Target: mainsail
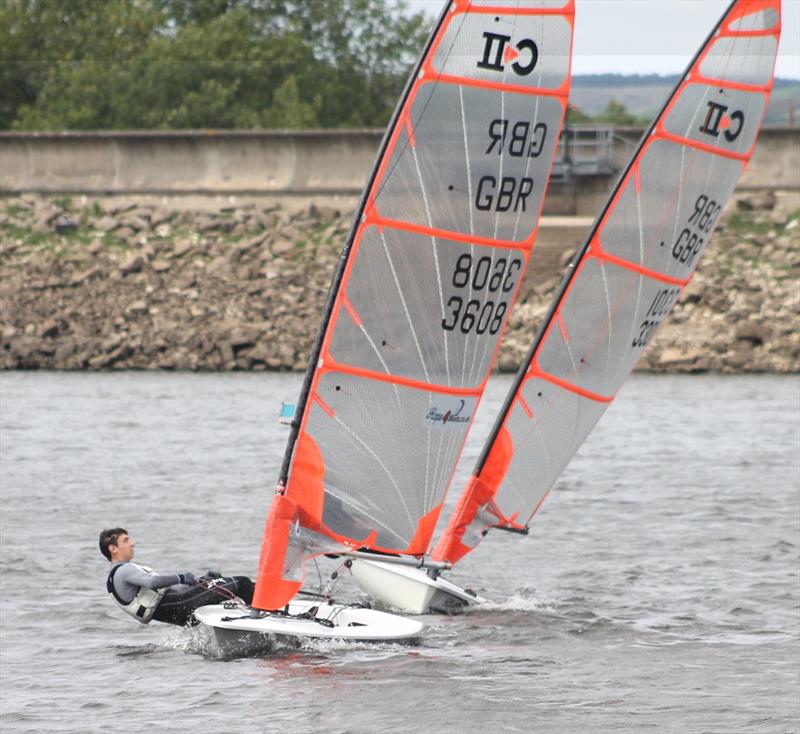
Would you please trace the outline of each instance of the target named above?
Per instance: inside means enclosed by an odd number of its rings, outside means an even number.
[[[300,588],[302,561],[319,553],[362,548],[421,556],[427,551],[442,503],[496,355],[498,343],[530,254],[565,112],[569,89],[574,0],[457,0],[446,5],[394,115],[339,264],[299,405],[299,422],[289,440],[282,474],[267,520],[253,606],[263,609],[281,608]]]
[[[576,255],[519,373],[453,515],[433,553],[433,558],[454,563],[475,547],[488,527],[524,532],[560,474],[611,402],[691,277],[739,177],[750,160],[770,94],[780,33],[780,0],[735,0],[712,32],[643,139],[580,252]]]

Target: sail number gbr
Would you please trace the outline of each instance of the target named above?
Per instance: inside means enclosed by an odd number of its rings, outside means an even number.
[[[503,118],[498,118],[491,121],[488,128],[489,143],[484,155],[501,155],[506,154],[514,158],[538,158],[542,153],[547,137],[548,129],[546,124],[541,122],[535,124],[527,120],[513,121]],[[526,211],[526,204],[534,189],[534,179],[529,177],[483,175],[478,181],[475,202],[477,210],[502,212],[513,211]]]
[[[694,209],[687,222],[687,226],[681,231],[672,248],[671,254],[674,259],[687,267],[692,267],[695,259],[702,249],[706,238],[712,230],[722,210],[722,206],[702,193],[696,200]]]
[[[522,257],[516,256],[508,258],[502,257],[495,260],[490,256],[475,258],[470,253],[464,253],[458,257],[451,281],[452,285],[459,292],[448,299],[441,324],[444,331],[453,331],[457,329],[464,334],[476,333],[480,335],[488,332],[493,335],[499,331],[508,307],[508,303],[515,288],[523,263]],[[485,301],[481,296],[490,296]]]

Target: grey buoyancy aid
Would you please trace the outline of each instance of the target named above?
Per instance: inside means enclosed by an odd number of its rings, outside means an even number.
[[[145,587],[139,587],[139,591],[130,602],[126,602],[120,598],[115,589],[113,581],[115,573],[123,564],[115,566],[110,572],[107,581],[107,589],[121,608],[139,622],[146,624],[151,620],[159,602],[168,589],[168,587],[156,590]],[[138,569],[148,574],[155,574],[154,570],[147,566],[131,563]]]

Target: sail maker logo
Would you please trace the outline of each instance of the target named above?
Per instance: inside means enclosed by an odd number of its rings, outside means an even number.
[[[463,414],[466,402],[462,399],[458,399],[458,406],[454,409],[444,409],[440,406],[432,406],[424,418],[427,423],[446,425],[450,425],[464,423],[468,423],[471,417],[469,414]]]

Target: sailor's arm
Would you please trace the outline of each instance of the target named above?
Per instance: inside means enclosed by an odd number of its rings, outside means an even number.
[[[184,572],[173,574],[154,574],[146,573],[135,566],[131,564],[125,564],[116,572],[115,580],[135,586],[144,587],[155,590],[178,584],[185,584],[192,585],[197,582],[193,574],[189,572]]]

